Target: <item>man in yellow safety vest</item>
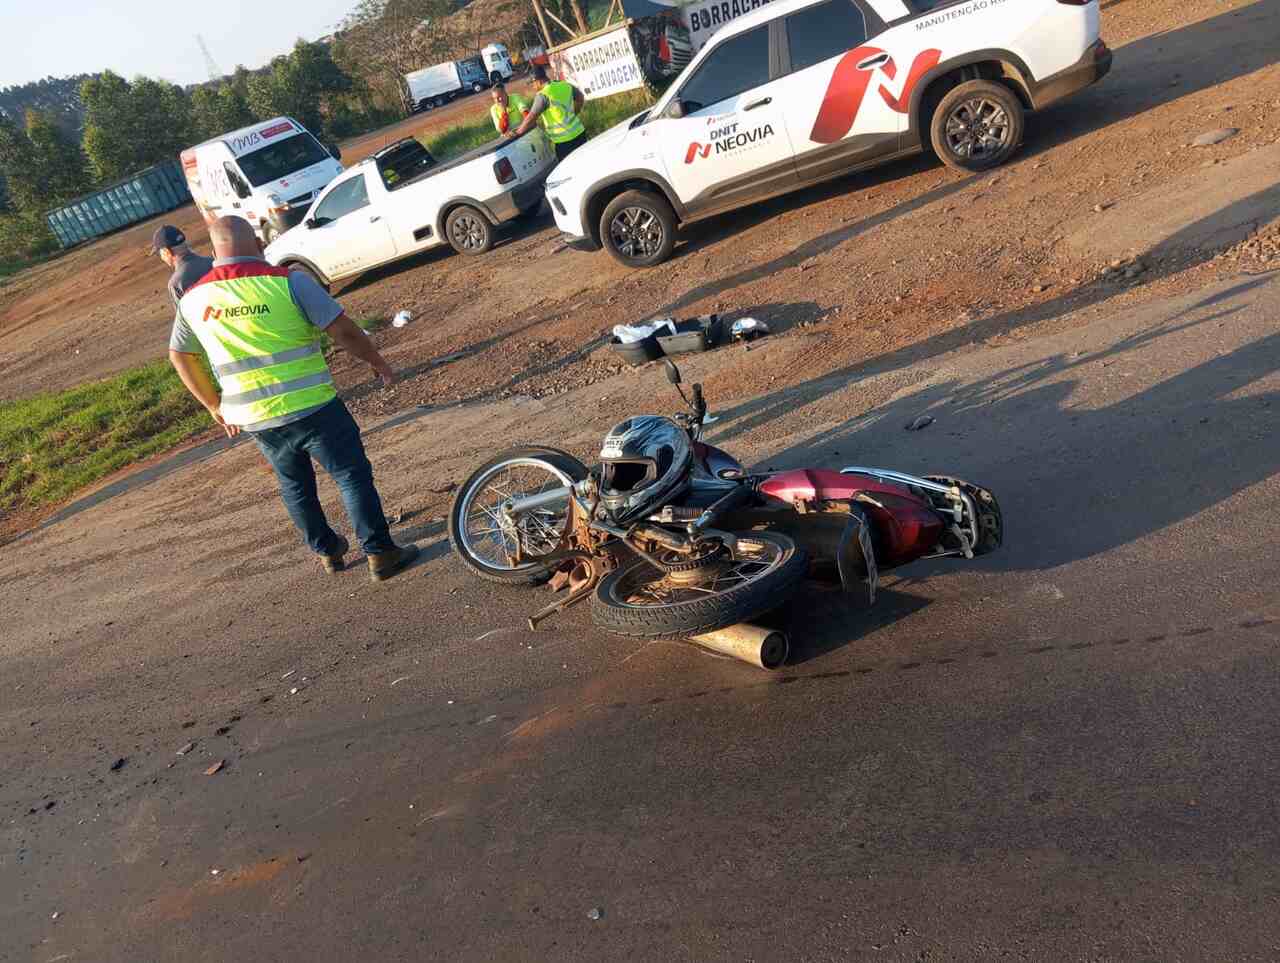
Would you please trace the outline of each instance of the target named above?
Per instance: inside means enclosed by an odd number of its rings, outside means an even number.
[[[499,134],[504,134],[519,127],[531,109],[529,104],[520,94],[509,94],[503,82],[496,82],[492,88],[491,93],[493,103],[490,109],[491,118]]]
[[[557,161],[561,161],[584,143],[587,139],[584,125],[579,115],[585,101],[583,93],[567,81],[552,81],[546,67],[539,65],[534,68],[533,75],[539,89],[528,114],[518,128],[507,133],[510,138],[522,135],[536,123],[541,123],[554,148]]]
[[[322,330],[342,349],[368,363],[387,385],[395,381],[395,373],[365,335],[311,275],[272,266],[262,259],[253,228],[241,217],[227,216],[212,222],[209,231],[215,255],[212,270],[184,290],[170,340],[169,358],[190,393],[202,404],[230,438],[247,431],[273,467],[288,512],[327,572],[342,570],[350,543],[329,526],[318,498],[313,459],[336,481],[350,520],[364,550],[372,578],[378,582],[407,567],[420,552],[415,545],[400,547],[393,542],[356,422],[338,396],[320,343]],[[198,355],[205,354],[219,384],[214,383]]]

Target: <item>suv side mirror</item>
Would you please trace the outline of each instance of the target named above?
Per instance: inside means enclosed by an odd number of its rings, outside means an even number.
[[[683,101],[677,97],[670,102],[665,112],[666,116],[671,119],[680,119],[686,116],[686,107]]]
[[[332,158],[337,161],[341,161],[341,151],[339,147],[336,143],[328,145],[327,149]]]
[[[682,382],[680,371],[674,362],[669,359],[665,361],[665,370],[668,381],[673,385],[679,386]]]
[[[316,229],[319,225],[318,221],[314,218],[307,218],[304,223],[308,230],[312,230]]]

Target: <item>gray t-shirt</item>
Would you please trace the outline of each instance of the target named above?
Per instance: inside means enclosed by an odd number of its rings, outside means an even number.
[[[288,275],[288,287],[294,303],[313,326],[321,330],[326,328],[344,312],[342,308],[310,275],[295,271]],[[183,316],[179,305],[175,318],[169,345],[170,350],[193,354],[202,353],[202,347],[189,323]],[[262,259],[252,257],[234,257],[212,261],[210,268],[238,263],[254,263]],[[208,273],[207,269],[191,281],[191,283]]]
[[[177,262],[168,285],[170,295],[176,308],[183,294],[214,267],[214,261],[210,258],[198,254],[190,253]]]

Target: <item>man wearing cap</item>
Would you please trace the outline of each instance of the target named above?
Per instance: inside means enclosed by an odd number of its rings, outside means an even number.
[[[320,464],[337,484],[348,516],[365,553],[371,577],[378,582],[406,568],[420,554],[416,545],[397,546],[392,539],[357,424],[337,394],[321,345],[322,330],[339,347],[369,364],[387,385],[395,381],[395,373],[366,336],[311,276],[274,267],[264,261],[252,227],[241,217],[226,216],[209,225],[216,260],[210,271],[187,287],[181,297],[170,343],[169,358],[187,388],[230,437],[247,431],[273,467],[287,511],[327,573],[342,570],[350,543],[329,526],[319,500],[313,461]],[[205,354],[219,383],[215,385],[198,355]]]
[[[185,290],[214,268],[212,259],[197,254],[189,247],[183,232],[175,226],[163,225],[154,232],[151,253],[158,256],[173,272],[168,285],[169,293],[176,307]]]

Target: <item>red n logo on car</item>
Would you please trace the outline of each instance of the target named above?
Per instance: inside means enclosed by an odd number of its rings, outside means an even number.
[[[702,144],[694,142],[689,145],[686,155],[685,164],[691,164],[698,157],[706,158],[710,156],[712,148],[712,144]]]
[[[217,320],[221,317],[222,311],[211,306],[207,306],[203,315],[202,321],[207,323],[211,319]]]
[[[811,140],[820,143],[834,143],[844,138],[853,129],[877,66],[891,82],[897,78],[897,67],[891,56],[874,65],[860,68],[859,63],[884,56],[885,52],[879,48],[863,46],[847,52],[836,66],[810,136]],[[922,78],[941,61],[941,50],[927,49],[915,57],[900,94],[895,96],[882,81],[878,90],[885,104],[898,113],[908,114],[912,92]]]

